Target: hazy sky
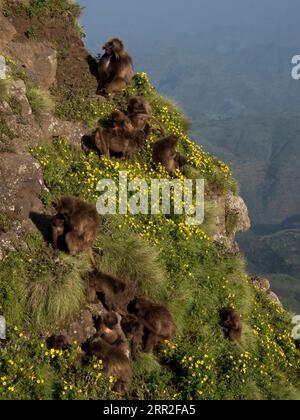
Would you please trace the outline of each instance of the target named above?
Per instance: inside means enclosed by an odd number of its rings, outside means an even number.
[[[162,48],[166,47],[175,48],[179,44],[187,47],[211,41],[214,45],[222,41],[223,48],[227,38],[231,45],[233,37],[238,45],[242,43],[275,42],[287,44],[287,42],[296,44],[299,39],[300,0],[158,0],[116,0],[112,1],[86,0],[78,0],[85,9],[82,19],[87,35],[87,46],[94,52],[98,52],[100,46],[108,37],[119,36],[123,38],[133,53],[139,52],[141,48]]]

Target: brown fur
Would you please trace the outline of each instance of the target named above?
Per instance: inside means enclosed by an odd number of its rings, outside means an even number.
[[[113,129],[113,133],[117,135],[117,136],[122,135],[126,133],[130,133],[134,131],[134,128],[130,120],[126,115],[126,114],[120,111],[114,111],[111,115],[110,121],[111,120],[110,128]]]
[[[135,359],[140,348],[142,347],[144,334],[144,326],[142,322],[134,315],[127,315],[121,319],[121,327],[125,334],[127,338],[131,343],[131,353],[133,358]]]
[[[242,331],[242,324],[240,316],[233,309],[229,307],[230,308],[225,308],[220,311],[220,314],[222,325],[224,329],[225,337],[227,338],[231,341],[239,341],[241,337]]]
[[[127,114],[130,119],[133,126],[137,129],[142,130],[147,137],[150,133],[151,129],[150,123],[152,115],[152,110],[150,105],[144,98],[140,97],[134,97],[130,99],[128,106]]]
[[[152,147],[153,155],[153,159],[156,164],[161,163],[166,169],[170,174],[174,173],[176,169],[179,169],[181,157],[176,151],[176,147],[178,143],[178,138],[173,135],[166,137],[161,139],[155,142]]]
[[[102,302],[105,307],[108,311],[117,310],[125,310],[129,300],[130,300],[128,288],[125,282],[115,277],[108,274],[101,272],[95,271],[88,274],[88,281],[90,287],[94,287]]]
[[[132,380],[132,370],[128,358],[121,350],[114,346],[109,344],[102,338],[97,334],[90,341],[88,346],[88,350],[90,354],[95,356],[103,361],[104,369],[107,375],[117,378],[117,381],[113,390],[123,395],[129,392]]]
[[[92,259],[92,246],[97,236],[99,227],[99,218],[95,207],[85,202],[78,198],[72,197],[63,197],[57,205],[57,210],[59,215],[64,218],[65,234],[65,242],[68,250],[71,255],[74,255],[80,252],[89,252]]]
[[[144,145],[145,141],[145,136],[143,132],[139,130],[133,129],[128,130],[128,125],[126,132],[124,128],[121,130],[113,128],[106,128],[100,127],[96,130],[95,135],[95,145],[98,151],[102,154],[109,160],[111,152],[121,154],[124,158],[132,159],[134,155],[138,148]]]
[[[175,159],[175,163],[176,169],[183,171],[185,166],[187,162],[187,161],[186,157],[178,153],[176,153]]]
[[[129,347],[124,333],[121,327],[120,323],[121,319],[120,315],[115,312],[111,311],[106,313],[98,318],[95,325],[97,330],[97,334],[108,343],[112,345],[120,350],[129,358]]]
[[[130,83],[134,75],[132,59],[126,50],[122,41],[117,38],[113,38],[104,45],[103,49],[105,52],[99,62],[98,69],[98,77],[99,81],[98,92],[100,94],[114,94],[126,88]]]
[[[171,340],[175,337],[176,329],[175,323],[168,309],[161,305],[153,303],[147,299],[141,298],[137,298],[128,304],[128,312],[135,314],[143,324],[146,330],[147,335],[144,348],[145,352],[151,352],[155,346],[162,344],[164,340]]]
[[[58,243],[60,238],[63,237],[66,232],[65,219],[65,218],[62,214],[58,213],[52,219],[51,227],[52,229],[52,240],[53,244],[56,249],[58,248]]]

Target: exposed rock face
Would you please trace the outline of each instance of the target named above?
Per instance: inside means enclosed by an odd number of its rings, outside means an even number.
[[[1,12],[0,17],[0,50],[2,54],[4,51],[4,46],[13,39],[16,34],[17,33],[15,28],[8,20],[8,19],[4,17]],[[0,2],[0,6],[1,8],[1,4]]]
[[[273,291],[269,290],[267,293],[267,295],[270,299],[271,300],[278,305],[282,307],[283,306],[279,298]]]
[[[265,292],[268,297],[275,303],[282,307],[282,304],[279,298],[271,289],[270,281],[266,278],[260,278],[257,276],[251,278],[251,281],[254,286],[259,289],[263,292]]]
[[[247,207],[244,201],[240,196],[236,196],[231,192],[226,195],[219,195],[215,196],[212,201],[217,209],[216,219],[216,231],[214,235],[214,239],[219,242],[224,243],[228,248],[230,252],[235,253],[239,252],[239,247],[235,240],[235,233],[247,231],[251,226]]]
[[[40,124],[45,137],[50,138],[58,136],[63,136],[67,138],[69,142],[80,147],[81,145],[81,138],[85,135],[87,130],[85,126],[79,121],[71,121],[73,122],[61,120],[49,114],[45,114],[40,117]]]
[[[9,210],[15,212],[17,219],[22,220],[29,218],[30,212],[33,211],[40,211],[43,207],[38,197],[40,194],[44,185],[40,165],[30,155],[21,155],[6,153],[2,153],[0,156],[0,177],[1,181],[0,186],[0,209],[5,210]]]
[[[53,48],[37,41],[30,41],[26,42],[12,42],[4,46],[2,50],[4,54],[10,57],[13,57],[16,62],[35,83],[41,88],[47,90],[56,83],[57,59],[57,53]]]
[[[225,204],[225,215],[233,214],[236,215],[236,223],[232,230],[231,235],[235,236],[237,232],[244,232],[250,229],[251,225],[248,213],[247,207],[244,201],[240,196],[236,196],[231,192],[226,195]]]
[[[92,314],[87,310],[83,310],[79,315],[77,319],[70,324],[65,330],[61,331],[61,335],[64,336],[65,340],[67,344],[73,344],[75,340],[78,344],[82,344],[85,342],[96,333],[96,328],[95,330]]]
[[[43,213],[43,205],[39,198],[40,193],[44,187],[41,170],[39,164],[29,155],[20,155],[8,153],[0,153],[0,213],[13,222],[11,222],[8,229],[0,232],[0,260],[2,257],[1,249],[7,248],[12,249],[12,244],[19,236],[24,229],[32,229],[34,225],[30,217],[32,213]]]
[[[270,287],[270,282],[269,280],[265,278],[253,277],[251,280],[254,286],[263,291],[263,292],[267,292],[269,291],[271,286]]]
[[[26,88],[25,84],[23,80],[14,80],[11,85],[10,88],[10,93],[18,102],[21,108],[21,113],[20,113],[22,117],[26,117],[32,114],[32,110],[28,101],[26,94]]]

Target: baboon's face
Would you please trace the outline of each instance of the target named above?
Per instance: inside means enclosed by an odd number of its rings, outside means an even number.
[[[104,43],[103,50],[109,55],[111,55],[119,53],[123,49],[123,45],[121,41],[116,38],[109,41],[105,44]]]
[[[60,213],[58,214],[53,218],[52,222],[52,226],[58,228],[63,228],[65,223],[65,218],[63,214]]]

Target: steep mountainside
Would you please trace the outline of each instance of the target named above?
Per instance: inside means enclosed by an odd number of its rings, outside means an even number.
[[[190,140],[187,134],[188,119],[173,103],[158,94],[145,73],[137,73],[130,87],[114,97],[103,98],[95,95],[97,83],[94,73],[94,61],[84,48],[78,23],[79,7],[69,0],[34,0],[26,1],[0,0],[0,52],[5,58],[7,66],[6,78],[0,82],[0,314],[6,317],[8,339],[0,341],[0,399],[120,399],[120,395],[112,390],[116,379],[104,375],[103,361],[85,354],[85,343],[96,331],[95,317],[104,313],[100,300],[89,304],[86,294],[87,275],[92,269],[89,259],[83,254],[72,256],[53,248],[50,236],[51,215],[55,212],[53,205],[63,195],[78,196],[94,205],[99,196],[96,187],[99,180],[108,178],[118,181],[120,170],[126,170],[129,180],[173,179],[162,166],[153,165],[151,144],[161,136],[161,125],[167,133],[179,136],[179,151],[187,157],[187,167],[183,176],[178,170],[175,175],[179,180],[204,178],[206,198],[205,219],[202,226],[186,226],[184,214],[130,215],[103,216],[98,237],[93,249],[97,269],[123,279],[136,294],[145,296],[168,307],[176,322],[177,334],[174,342],[167,341],[153,354],[140,353],[137,360],[129,360],[133,370],[133,380],[128,399],[300,399],[300,354],[292,337],[291,315],[282,308],[266,282],[249,278],[235,240],[235,233],[249,229],[250,224],[247,210],[228,166],[206,152]],[[151,105],[153,114],[152,131],[145,146],[137,152],[133,161],[113,157],[109,160],[88,147],[95,127],[109,123],[113,110],[125,110],[130,98],[137,95],[145,97]],[[243,330],[241,341],[234,343],[225,338],[219,312],[229,305],[241,315]],[[49,338],[54,335],[63,335],[69,343],[67,347],[57,348]]]
[[[295,26],[283,27],[284,23],[276,20],[276,31],[270,32],[266,27],[260,27],[261,22],[252,32],[245,27],[221,26],[185,40],[185,47],[180,42],[176,51],[166,49],[160,54],[151,51],[150,56],[140,55],[138,63],[143,63],[162,92],[170,97],[176,98],[193,119],[191,136],[215,156],[232,164],[234,174],[241,186],[241,194],[246,200],[253,227],[257,225],[277,224],[278,230],[286,220],[299,214],[300,204],[298,193],[300,185],[299,170],[300,143],[299,106],[300,83],[291,78],[291,59],[298,49],[294,34]],[[247,235],[241,241],[242,250],[251,261],[249,268],[253,274],[265,275],[272,278],[275,272],[277,288],[288,307],[299,313],[299,277],[298,272],[291,274],[289,269],[278,271],[276,261],[288,258],[287,252],[277,248],[274,254],[272,270],[270,267],[270,257],[266,247],[264,252],[259,245],[261,238]],[[285,248],[293,253],[294,241],[290,242],[284,230],[280,234],[285,244]],[[277,242],[271,233],[268,237],[268,244],[273,248],[272,241]]]

